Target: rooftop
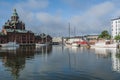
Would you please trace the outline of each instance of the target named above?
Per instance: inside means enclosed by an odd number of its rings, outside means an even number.
[[[118,18],[112,19],[111,18],[112,22],[114,20],[119,20],[120,18],[119,16]]]
[[[31,31],[26,30],[14,29],[4,29],[8,32],[15,32],[13,31],[20,33],[28,33],[26,32],[34,33]]]

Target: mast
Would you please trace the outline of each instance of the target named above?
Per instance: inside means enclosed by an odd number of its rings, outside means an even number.
[[[74,26],[74,38],[76,35],[76,28]]]
[[[70,23],[68,23],[69,27],[69,39],[70,37]]]

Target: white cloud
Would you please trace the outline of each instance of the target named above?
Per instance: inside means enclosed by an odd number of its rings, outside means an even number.
[[[25,9],[43,9],[47,8],[49,4],[48,0],[28,0],[25,2],[21,2],[16,4],[15,6],[17,7],[21,7]]]
[[[41,13],[37,13],[36,17],[39,18],[37,19],[44,23],[52,23],[50,22],[58,23],[62,21],[61,17],[59,15],[55,15],[53,16],[47,13],[43,12]]]
[[[21,17],[23,21],[25,21],[26,24],[29,28],[30,29],[37,32],[43,32],[43,31],[52,33],[53,32],[57,34],[57,33],[61,33],[68,34],[68,22],[70,21],[72,29],[76,26],[76,32],[77,34],[81,34],[96,33],[100,32],[104,29],[108,29],[110,27],[109,24],[109,20],[106,16],[114,9],[114,4],[110,2],[106,2],[96,5],[93,6],[86,11],[81,15],[77,15],[71,16],[71,22],[70,20],[66,20],[65,22],[65,20],[61,14],[57,13],[53,15],[49,14],[51,13],[43,12],[35,12],[37,13],[31,12],[29,11],[24,8],[19,6],[19,7],[17,6],[18,9],[22,17]],[[29,6],[30,4],[32,2],[29,2]],[[73,32],[73,30],[70,31]],[[30,7],[29,9],[31,9]]]
[[[86,11],[84,11],[78,15],[74,14],[72,14],[71,19],[67,18],[69,15],[70,17],[69,13],[68,16],[64,16],[63,12],[66,13],[65,10],[58,10],[62,8],[59,7],[56,12],[55,10],[53,15],[53,13],[51,10],[50,13],[46,11],[49,6],[50,2],[49,1],[51,0],[25,0],[27,1],[16,3],[15,2],[15,6],[13,5],[14,8],[16,8],[21,20],[26,23],[26,28],[35,32],[48,32],[52,34],[54,33],[58,34],[59,33],[64,34],[68,34],[68,22],[72,23],[71,24],[71,32],[73,32],[73,28],[76,27],[76,34],[81,34],[98,33],[102,31],[104,29],[109,29],[111,28],[110,23],[111,16],[119,16],[120,11],[119,11],[118,7],[116,10],[116,6],[114,2],[105,2],[98,4],[95,5],[95,4],[86,9]],[[76,3],[77,0],[70,0],[70,3]],[[77,8],[78,11],[80,11],[82,10]],[[68,19],[66,21],[66,18]],[[10,5],[9,3],[8,5]]]
[[[12,7],[16,8],[18,13],[20,17],[20,21],[21,19],[24,23],[25,21],[26,27],[26,29],[31,30],[35,32],[39,32],[40,29],[36,28],[39,27],[41,25],[39,21],[37,20],[39,19],[36,19],[37,12],[38,12],[43,9],[47,8],[49,4],[48,0],[29,0],[22,2],[18,3],[14,4],[16,5]]]
[[[62,18],[62,16],[60,15],[55,14],[57,15],[51,15],[47,13],[43,12],[40,13],[38,13],[37,12],[36,17],[38,20],[38,21],[42,23],[41,28],[42,29],[48,32],[48,31],[52,33],[57,33],[55,34],[59,33],[63,33],[65,31],[66,27],[65,28],[66,24]]]
[[[97,33],[99,30],[99,32],[103,29],[107,29],[111,27],[111,25],[110,27],[108,21],[109,23],[109,21],[107,17],[109,17],[107,15],[111,13],[111,10],[112,12],[114,8],[114,4],[110,2],[104,2],[104,3],[96,5],[92,7],[85,12],[84,13],[83,15],[77,15],[76,17],[76,15],[71,18],[71,22],[75,25],[77,25],[79,30],[81,31],[79,32],[88,33]]]

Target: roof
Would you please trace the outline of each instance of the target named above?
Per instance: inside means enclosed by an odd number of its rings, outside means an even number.
[[[45,37],[49,36],[44,33],[40,33],[42,34],[35,34],[36,37],[38,37],[38,36],[42,38],[47,38]]]
[[[26,30],[14,29],[4,29],[8,32],[15,32],[13,31],[20,33],[28,33],[26,32],[34,33],[31,31]]]
[[[114,20],[119,20],[120,18],[119,16],[118,18],[112,19],[111,18],[112,22]]]

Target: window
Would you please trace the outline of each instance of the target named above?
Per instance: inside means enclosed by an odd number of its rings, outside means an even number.
[[[120,20],[117,22],[120,23]]]

